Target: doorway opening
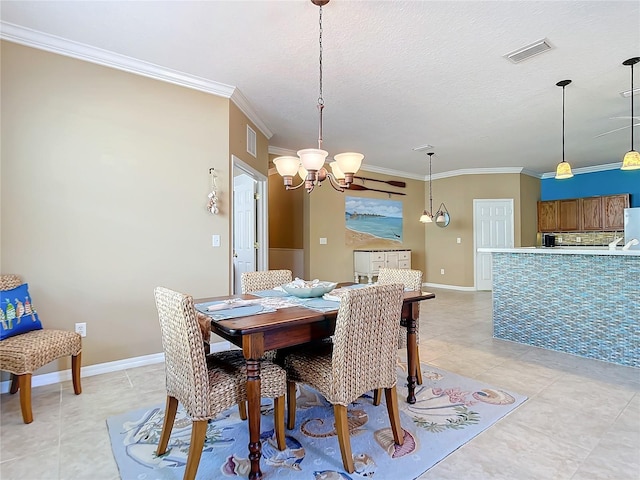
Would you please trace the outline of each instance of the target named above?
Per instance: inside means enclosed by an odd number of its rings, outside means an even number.
[[[241,292],[240,279],[242,273],[248,271],[264,270],[268,269],[267,234],[267,177],[234,155],[232,155],[233,189],[232,220],[231,234],[232,238],[231,278],[232,286],[232,293],[237,294]]]

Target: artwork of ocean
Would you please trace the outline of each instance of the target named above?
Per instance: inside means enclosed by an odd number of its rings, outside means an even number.
[[[345,216],[346,228],[355,231],[371,235],[375,237],[402,242],[402,202],[400,201],[374,199],[358,197],[345,197]]]

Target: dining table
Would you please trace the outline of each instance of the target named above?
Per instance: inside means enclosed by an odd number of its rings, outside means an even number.
[[[241,348],[246,361],[248,418],[249,432],[249,458],[251,466],[249,479],[254,480],[263,478],[260,468],[261,447],[260,436],[260,406],[261,402],[260,361],[266,351],[287,348],[330,337],[334,332],[338,310],[337,306],[332,310],[319,311],[304,306],[301,304],[262,313],[226,319],[212,319],[212,332],[236,346]],[[419,317],[421,301],[435,298],[435,294],[421,291],[405,291],[400,322],[407,330],[407,348],[408,388],[407,403],[416,403],[415,388],[417,380],[416,328]],[[241,294],[241,295],[223,296],[196,299],[194,303],[202,305],[220,302],[242,300],[248,301],[261,298],[253,294]],[[338,287],[348,287],[354,284],[344,283]],[[397,342],[395,338],[389,341]]]

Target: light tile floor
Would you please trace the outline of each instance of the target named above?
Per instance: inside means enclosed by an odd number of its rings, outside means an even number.
[[[493,339],[491,294],[487,292],[467,292],[433,289],[438,298],[422,303],[420,360],[530,397],[524,404],[421,476],[424,480],[501,479],[640,480],[640,369],[620,366]],[[0,406],[0,480],[114,480],[120,478],[110,448],[105,420],[109,416],[165,401],[163,364],[149,366],[83,378],[83,395],[74,396],[71,382],[33,388],[34,423],[25,426],[21,420],[18,395],[2,394]]]

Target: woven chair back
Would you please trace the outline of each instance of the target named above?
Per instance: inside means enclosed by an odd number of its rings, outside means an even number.
[[[0,291],[11,290],[18,287],[23,284],[20,276],[13,274],[2,274],[0,277]]]
[[[403,269],[381,268],[380,267],[378,277],[378,284],[384,285],[385,284],[395,284],[399,283],[404,285],[404,287],[410,290],[417,291],[421,290],[422,286],[422,280],[423,272],[419,270]]]
[[[184,407],[187,413],[193,418],[213,418],[209,396],[209,384],[208,373],[201,331],[197,319],[192,297],[171,290],[163,287],[157,287],[154,292],[161,330],[165,359],[166,381],[167,394],[177,399]]]
[[[341,299],[333,342],[332,371],[335,384],[331,402],[347,405],[369,390],[380,388],[392,388],[396,383],[396,364],[397,348],[395,340],[398,336],[403,299],[403,286],[399,284],[373,286],[359,289],[349,290]]]
[[[292,281],[292,272],[289,270],[269,270],[265,271],[245,272],[241,274],[241,290],[243,294],[264,290],[269,290]]]

